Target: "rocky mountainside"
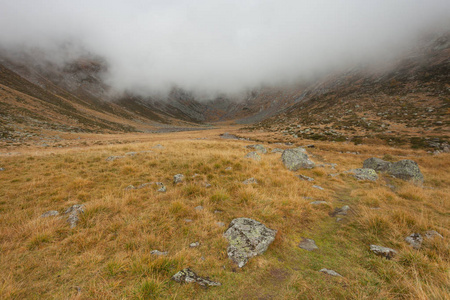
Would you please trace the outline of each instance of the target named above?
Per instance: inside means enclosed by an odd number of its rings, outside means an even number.
[[[370,69],[364,68],[354,69],[343,74],[333,75],[306,88],[298,91],[299,97],[294,100],[295,103],[276,116],[267,119],[247,128],[251,130],[263,130],[271,132],[280,132],[287,136],[317,140],[331,140],[340,141],[351,140],[356,143],[369,142],[386,143],[394,145],[411,143],[415,147],[428,147],[441,148],[446,146],[449,139],[450,121],[449,117],[450,107],[450,34],[432,40],[411,52],[409,57],[400,60],[388,68]]]

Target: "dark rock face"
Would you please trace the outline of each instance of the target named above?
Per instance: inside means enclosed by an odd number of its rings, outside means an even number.
[[[308,156],[303,148],[296,148],[294,149],[288,149],[284,151],[283,150],[282,157],[281,156],[283,164],[288,168],[288,169],[292,171],[296,171],[300,169],[310,169],[315,167],[315,163],[311,161],[308,157]]]
[[[227,249],[227,253],[230,259],[237,264],[240,268],[244,266],[251,257],[264,253],[272,242],[274,241],[277,231],[267,228],[266,226],[259,222],[249,218],[239,218],[232,220],[227,230],[223,235],[228,239],[229,245]]]
[[[402,160],[392,164],[388,171],[390,175],[403,180],[411,180],[415,182],[422,183],[423,183],[424,179],[423,175],[420,170],[418,165],[415,161],[409,160]]]
[[[206,278],[198,276],[196,273],[189,268],[186,268],[176,273],[172,278],[175,281],[179,283],[196,283],[203,287],[215,286],[219,286],[222,284],[219,282],[215,282],[210,280],[206,276]]]
[[[366,159],[363,163],[363,168],[374,169],[372,170],[383,172],[388,171],[392,163],[375,157],[371,157],[373,158]]]
[[[370,250],[377,255],[385,258],[389,260],[394,257],[397,253],[396,251],[390,248],[380,246],[376,245],[370,245]]]

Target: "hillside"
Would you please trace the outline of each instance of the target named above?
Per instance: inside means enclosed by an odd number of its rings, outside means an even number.
[[[450,127],[450,35],[445,35],[428,42],[413,50],[408,57],[386,67],[355,69],[343,74],[337,74],[321,80],[302,90],[292,91],[297,94],[294,104],[275,116],[248,127],[248,129],[279,133],[294,139],[300,138],[314,140],[351,141],[355,143],[377,143],[393,145],[410,145],[415,147],[433,148],[438,151],[448,147]]]

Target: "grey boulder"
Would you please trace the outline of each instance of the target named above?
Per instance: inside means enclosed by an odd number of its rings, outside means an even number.
[[[329,275],[338,277],[342,277],[343,276],[333,270],[328,269],[324,268],[322,269],[318,272],[322,272]]]
[[[76,204],[67,209],[64,213],[66,215],[68,215],[67,221],[70,225],[70,229],[71,228],[77,227],[76,226],[79,221],[79,215],[84,213],[84,205]]]
[[[420,249],[421,245],[423,241],[423,237],[418,233],[413,233],[404,239],[409,244],[415,249]]]
[[[184,175],[182,174],[178,174],[174,175],[174,182],[173,180],[174,184],[176,184],[181,183],[184,179]]]
[[[423,183],[424,179],[423,174],[422,174],[418,165],[415,161],[409,160],[403,160],[393,163],[389,169],[388,173],[396,178],[397,178],[408,181],[410,180],[419,183]]]
[[[296,148],[294,149],[288,149],[284,151],[283,150],[282,156],[281,158],[283,163],[286,167],[287,168],[292,171],[296,171],[300,169],[310,169],[315,167],[315,163],[311,161],[308,157],[308,156],[303,148]]]
[[[228,239],[229,244],[227,251],[228,257],[241,268],[247,263],[250,258],[263,253],[267,250],[270,244],[274,241],[277,231],[266,227],[266,226],[259,222],[249,218],[238,218],[233,220],[232,220],[227,230],[224,234],[224,237]]]
[[[301,242],[299,243],[298,247],[299,247],[305,250],[310,251],[317,250],[318,248],[314,240],[306,238],[303,238]]]

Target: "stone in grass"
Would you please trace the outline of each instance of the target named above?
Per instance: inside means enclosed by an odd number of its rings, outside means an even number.
[[[353,169],[347,172],[350,173],[351,173],[353,177],[354,177],[358,180],[366,180],[375,181],[378,179],[378,175],[376,174],[375,170],[367,168],[360,168],[356,169]]]
[[[199,276],[193,271],[189,268],[186,268],[176,273],[171,279],[179,283],[196,283],[203,287],[207,288],[209,286],[220,286],[221,284],[220,282],[216,282],[212,281],[208,278],[204,278]]]
[[[376,245],[370,245],[370,251],[371,251],[377,255],[385,258],[389,260],[396,256],[397,252],[393,249]]]
[[[316,245],[314,240],[306,238],[302,238],[302,240],[299,244],[298,247],[299,247],[305,250],[310,251],[316,250],[318,249],[317,245]]]
[[[292,171],[296,171],[300,169],[309,169],[314,168],[315,164],[315,163],[310,160],[309,160],[308,156],[303,148],[297,148],[293,149],[288,149],[284,151],[283,150],[282,156],[281,158],[283,163],[286,167],[287,168]]]
[[[423,241],[423,237],[418,233],[413,233],[404,239],[409,244],[415,249],[420,249],[421,245]]]
[[[243,184],[248,184],[246,185],[251,184],[258,184],[257,180],[256,179],[252,177],[253,178],[246,179],[248,180],[243,181]]]
[[[314,201],[309,203],[312,205],[316,205],[327,204],[327,202],[325,201]]]
[[[0,171],[5,171],[5,169],[4,168],[0,168]]]
[[[257,221],[249,218],[238,218],[231,221],[229,227],[224,234],[224,237],[228,239],[229,244],[227,251],[228,257],[241,268],[247,263],[250,258],[263,253],[267,250],[270,244],[274,241],[277,231],[269,228]]]
[[[322,269],[318,272],[322,272],[329,275],[334,276],[341,277],[343,276],[333,270],[328,269],[324,268]]]
[[[261,159],[260,155],[256,152],[251,152],[247,154],[246,153],[245,158],[247,158],[252,159],[258,161],[262,160]]]
[[[263,145],[259,144],[254,144],[256,145],[250,145],[246,146],[246,148],[251,149],[253,149],[260,153],[264,154],[268,152],[267,151],[265,147]]]
[[[347,215],[350,208],[348,205],[346,205],[340,208],[336,208],[330,215],[332,216],[343,215]]]
[[[430,230],[425,232],[425,238],[428,239],[434,239],[436,237],[443,239],[443,236],[441,234],[434,230]]]
[[[169,253],[166,251],[152,250],[151,252],[150,250],[150,254],[160,256],[165,256]]]
[[[300,174],[295,176],[302,180],[309,181],[314,181],[314,178],[313,178],[303,175]]]
[[[195,207],[195,210],[200,211],[204,209],[203,206],[199,206]]]
[[[156,191],[161,192],[166,192],[167,188],[162,184],[161,186],[160,184],[160,188]]]
[[[106,158],[106,161],[112,161],[126,157],[124,156],[108,156],[110,157]]]
[[[173,180],[174,184],[176,184],[181,183],[184,179],[184,175],[182,174],[178,174],[174,175],[174,182]]]
[[[192,242],[194,243],[190,243],[189,247],[192,248],[198,247],[200,244],[199,242]]]
[[[312,187],[320,190],[324,190],[324,188],[321,188],[323,187],[317,185],[313,185]]]
[[[164,146],[163,146],[159,144],[156,145],[151,148],[158,149],[164,149]]]
[[[225,225],[225,223],[223,222],[216,222],[216,224],[220,227],[224,227]]]
[[[43,218],[54,216],[58,216],[59,214],[59,212],[55,210],[50,210],[52,211],[48,211],[42,214],[40,217]]]
[[[410,180],[417,183],[423,183],[424,179],[423,175],[420,170],[418,165],[415,161],[409,160],[402,160],[392,164],[389,169],[388,173],[394,177],[397,178],[404,180]]]
[[[66,215],[68,215],[67,221],[70,225],[70,229],[71,228],[77,227],[76,226],[79,221],[79,214],[85,213],[84,212],[84,205],[76,204],[68,208],[64,213]]]

